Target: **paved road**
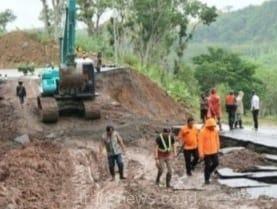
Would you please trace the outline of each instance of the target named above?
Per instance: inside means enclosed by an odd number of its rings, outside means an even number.
[[[224,131],[220,133],[221,136],[227,140],[229,140],[234,142],[236,142],[231,144],[238,144],[235,146],[246,146],[250,144],[257,148],[261,147],[266,148],[267,152],[265,153],[277,154],[277,128],[275,127],[269,127],[271,126],[263,127],[263,126],[257,131],[256,131],[249,127],[247,127],[243,129],[237,129],[230,131],[227,125],[223,125],[223,129]],[[173,126],[173,129],[177,132],[182,127],[177,125],[178,126]],[[203,125],[198,125],[199,130],[202,126]]]
[[[277,154],[277,131],[276,127],[262,127],[257,131],[254,130],[248,127],[244,128],[246,129],[238,129],[231,131],[227,130],[227,127],[221,134],[221,136],[229,140],[236,142],[241,143],[241,146],[246,146],[250,144],[256,150],[262,149],[264,152],[273,154]]]
[[[24,76],[23,73],[17,71],[19,70],[15,69],[0,69],[0,80],[2,76],[2,78],[6,78],[10,80],[13,79],[17,79],[23,77],[29,79],[38,79],[39,77],[39,75],[43,69],[41,68],[36,68],[34,74],[32,75]],[[119,69],[123,67],[103,67],[101,70],[101,72],[106,72]]]

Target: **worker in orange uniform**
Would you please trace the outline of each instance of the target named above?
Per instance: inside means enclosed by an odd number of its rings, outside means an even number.
[[[236,107],[236,98],[234,94],[235,93],[231,91],[226,97],[225,103],[226,107],[226,111],[228,114],[228,121],[230,130],[233,130],[234,128],[235,119]]]
[[[210,95],[208,99],[208,107],[209,105],[208,114],[208,118],[213,118],[217,120],[220,130],[220,131],[222,130],[221,119],[221,108],[220,97],[218,96],[215,88],[214,87],[211,91]]]
[[[219,163],[218,158],[218,154],[220,147],[219,135],[217,130],[216,129],[216,123],[215,119],[211,118],[206,121],[205,127],[200,131],[199,137],[199,141],[198,145],[199,155],[201,159],[204,159],[205,165],[204,173],[205,179],[205,184],[209,184],[210,182],[210,177],[218,165]]]
[[[192,118],[188,118],[187,125],[182,127],[182,128],[179,133],[178,137],[183,147],[183,151],[186,165],[186,171],[188,176],[192,176],[192,172],[197,164],[199,159],[198,154],[198,131],[196,127],[195,128],[194,119]]]

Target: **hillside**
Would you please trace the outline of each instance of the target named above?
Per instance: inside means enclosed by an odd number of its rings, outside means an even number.
[[[21,64],[28,64],[33,63],[39,66],[44,66],[50,63],[58,63],[58,48],[54,41],[49,41],[46,43],[41,42],[36,36],[35,34],[28,33],[21,31],[13,31],[15,32],[8,33],[0,37],[0,68],[16,67]]]
[[[277,1],[275,0],[266,2],[260,6],[250,6],[244,9],[228,13],[222,14],[217,20],[217,21],[209,26],[207,26],[200,28],[194,38],[198,42],[220,42],[236,44],[246,43],[253,42],[277,42],[277,21],[276,23],[277,15]]]
[[[191,62],[191,58],[200,54],[205,53],[208,46],[213,46],[225,48],[241,55],[255,62],[261,66],[270,69],[275,69],[277,65],[276,55],[277,57],[277,21],[276,23],[277,15],[277,0],[271,0],[259,6],[250,6],[244,9],[228,13],[224,13],[219,16],[216,21],[209,26],[204,26],[198,29],[195,34],[192,41],[188,46],[185,56],[186,62]]]

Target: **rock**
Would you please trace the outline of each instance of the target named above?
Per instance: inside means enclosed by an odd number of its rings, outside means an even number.
[[[116,106],[117,107],[121,106],[121,104],[119,102],[115,101],[114,100],[111,104],[112,106]]]
[[[24,135],[16,137],[14,140],[14,141],[19,143],[23,145],[25,145],[29,143],[30,143],[29,135],[25,134]]]
[[[234,151],[246,149],[243,147],[226,147],[228,148],[224,148],[220,149],[220,153],[222,154],[226,154],[230,153]]]
[[[277,155],[268,154],[264,154],[264,157],[268,160],[275,162],[277,162]]]
[[[233,188],[243,188],[260,187],[268,187],[269,185],[265,183],[261,183],[257,181],[244,178],[237,178],[235,179],[219,179],[218,182],[223,185]]]
[[[8,206],[4,209],[16,209],[16,206],[12,204],[11,204],[7,205]]]
[[[55,133],[51,133],[47,135],[46,138],[49,139],[53,139],[57,138],[57,135]]]
[[[277,171],[277,167],[275,166],[253,166],[253,168],[248,169],[247,172],[270,172]]]
[[[242,173],[234,172],[233,169],[227,168],[221,168],[223,169],[218,169],[217,172],[221,178],[240,178],[247,177],[252,174],[250,173]]]
[[[7,194],[8,193],[6,187],[5,187],[2,185],[0,185],[0,196],[5,197]]]

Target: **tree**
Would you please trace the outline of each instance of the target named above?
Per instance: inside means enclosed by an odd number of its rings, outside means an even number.
[[[43,7],[40,17],[40,18],[44,23],[44,28],[48,35],[51,35],[53,31],[53,36],[57,39],[58,39],[60,35],[60,31],[62,27],[61,24],[62,20],[62,16],[65,14],[64,11],[66,0],[52,0],[50,7],[47,0],[41,0]]]
[[[63,17],[66,1],[67,0],[52,0],[52,10],[53,15],[52,19],[53,25],[54,36],[57,40],[61,34],[61,29],[63,28],[61,24],[62,22],[62,15]]]
[[[90,36],[93,35],[94,32],[98,32],[99,28],[100,20],[102,16],[106,10],[110,5],[111,4],[111,0],[78,0],[79,9],[78,14],[78,19],[84,23],[85,23],[87,27],[87,31]]]
[[[229,86],[233,90],[238,91],[242,90],[245,94],[245,101],[250,101],[251,93],[253,89],[260,93],[264,87],[263,82],[255,77],[255,73],[257,66],[240,58],[239,54],[235,54],[220,48],[213,48],[209,47],[208,50],[208,54],[203,54],[199,56],[193,58],[193,61],[196,66],[195,72],[195,76],[199,83],[201,89],[204,93],[210,89],[219,85],[225,85]]]
[[[178,74],[180,70],[180,64],[181,64],[185,49],[189,40],[191,40],[194,33],[197,28],[200,24],[209,25],[216,20],[217,15],[216,8],[207,6],[207,4],[202,3],[198,1],[181,1],[180,5],[182,9],[177,20],[178,21],[179,29],[178,37],[177,58],[175,59],[174,66],[174,74]],[[190,20],[192,17],[194,20],[192,23]]]
[[[79,9],[78,14],[78,20],[79,20],[84,23],[85,23],[87,27],[87,31],[89,36],[93,35],[94,30],[94,26],[93,19],[92,19],[95,13],[93,6],[93,0],[78,0]]]
[[[40,19],[44,22],[44,26],[45,30],[49,36],[51,34],[51,30],[50,15],[49,7],[47,1],[48,0],[41,0],[43,7],[41,15],[40,14]]]
[[[12,11],[13,10],[7,9],[3,12],[0,12],[0,30],[1,32],[5,32],[6,31],[6,27],[8,23],[13,22],[16,18],[16,17]]]
[[[177,42],[174,40],[178,39],[177,53],[178,59],[176,63],[180,61],[187,42],[190,40],[196,28],[200,23],[209,24],[214,21],[217,15],[214,7],[208,7],[207,5],[195,0],[169,0],[165,1],[155,0],[130,0],[127,4],[129,10],[125,10],[126,4],[124,0],[117,0],[117,5],[121,5],[116,8],[119,14],[126,13],[122,16],[126,19],[124,21],[125,29],[131,30],[131,40],[137,53],[140,57],[142,65],[146,65],[150,62],[150,58],[156,55],[161,56],[157,47],[165,43],[168,50],[163,52],[169,52],[169,49]]]

